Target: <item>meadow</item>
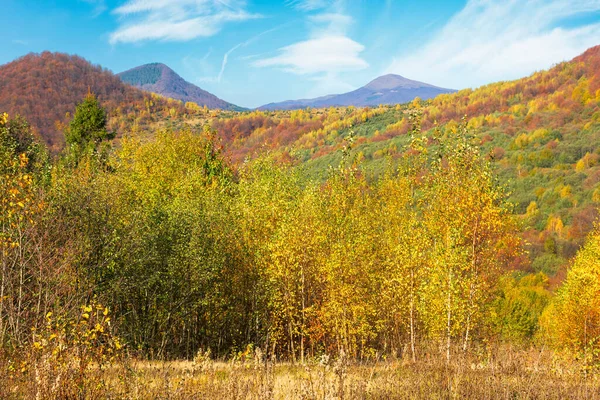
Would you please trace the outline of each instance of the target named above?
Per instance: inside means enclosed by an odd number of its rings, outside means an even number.
[[[450,364],[433,352],[417,362],[411,360],[392,358],[357,362],[342,358],[333,359],[325,356],[302,364],[271,361],[258,349],[228,361],[216,361],[202,354],[190,361],[142,361],[131,359],[100,369],[96,366],[90,367],[82,378],[41,365],[29,373],[18,377],[3,377],[4,389],[2,398],[11,399],[29,398],[144,399],[416,399],[445,399],[466,398],[491,399],[600,399],[600,380],[597,374],[582,374],[582,365],[541,349],[515,349],[505,345],[489,349],[486,356],[460,355]]]

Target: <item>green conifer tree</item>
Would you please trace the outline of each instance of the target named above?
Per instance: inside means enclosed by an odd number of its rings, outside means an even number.
[[[65,138],[68,148],[68,152],[77,164],[84,154],[97,154],[100,146],[102,142],[113,139],[116,133],[107,131],[106,127],[107,121],[106,111],[101,107],[95,95],[89,92],[83,101],[77,105],[76,110],[67,130]]]

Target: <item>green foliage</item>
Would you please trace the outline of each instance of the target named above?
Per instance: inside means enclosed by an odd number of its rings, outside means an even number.
[[[547,276],[542,273],[527,275],[520,273],[509,273],[500,279],[497,287],[498,293],[490,309],[491,316],[494,328],[504,341],[523,344],[531,342],[539,330],[539,320],[551,298]]]
[[[553,253],[545,253],[535,258],[532,264],[532,267],[534,271],[543,273],[549,276],[555,276],[561,266],[565,264],[566,260],[563,258]]]
[[[226,322],[215,319],[205,320],[207,316],[220,315],[233,325],[235,318],[246,318],[244,309],[235,309],[227,298],[244,292],[240,288],[228,286],[226,278],[234,267],[237,257],[243,257],[236,250],[236,236],[232,234],[228,198],[233,175],[222,159],[212,133],[197,135],[186,132],[160,132],[154,141],[144,144],[133,138],[124,138],[119,149],[109,161],[110,169],[90,173],[84,164],[73,170],[61,170],[56,178],[53,202],[67,213],[64,217],[73,223],[72,227],[81,237],[75,250],[77,267],[84,277],[81,290],[89,288],[113,307],[118,314],[123,336],[141,350],[150,351],[156,356],[175,353],[191,356],[200,344],[218,349],[220,341],[226,340],[227,346],[232,346],[232,338],[223,338],[221,327]],[[238,339],[236,330],[229,335]],[[173,309],[178,303],[182,308]]]
[[[68,148],[68,153],[76,164],[85,154],[96,154],[101,143],[114,138],[116,133],[108,132],[106,128],[107,118],[105,110],[100,106],[96,97],[90,92],[82,102],[77,105],[73,118],[69,124],[65,137]]]

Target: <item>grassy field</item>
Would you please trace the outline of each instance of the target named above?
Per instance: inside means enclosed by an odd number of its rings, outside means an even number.
[[[19,378],[0,380],[1,398],[11,399],[32,398],[42,399],[71,398],[100,399],[110,398],[123,399],[350,399],[600,399],[600,375],[586,372],[578,363],[561,361],[554,353],[536,350],[518,351],[504,349],[494,356],[490,355],[479,360],[458,358],[449,364],[442,358],[432,357],[415,362],[396,359],[362,363],[349,362],[343,359],[331,360],[324,358],[300,364],[266,362],[259,354],[242,361],[221,362],[200,356],[194,361],[153,362],[145,361],[127,361],[102,369],[90,367],[81,381],[72,380],[72,376],[45,373],[41,364]]]

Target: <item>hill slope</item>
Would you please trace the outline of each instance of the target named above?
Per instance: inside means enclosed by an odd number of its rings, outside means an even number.
[[[593,226],[600,204],[600,46],[589,49],[581,56],[519,80],[490,84],[474,90],[468,89],[451,94],[444,94],[421,104],[422,130],[429,131],[437,125],[443,133],[455,131],[464,119],[474,137],[474,143],[480,145],[494,163],[500,183],[506,186],[515,210],[522,222],[522,232],[528,243],[530,266],[526,260],[521,266],[559,277],[567,259],[573,255]],[[235,163],[268,149],[281,159],[303,164],[303,168],[316,177],[326,177],[329,165],[337,165],[345,139],[350,131],[355,133],[354,153],[368,174],[381,174],[389,163],[395,163],[406,154],[411,124],[408,113],[411,104],[351,110],[341,108],[267,112],[258,111],[230,119],[224,118],[213,122],[224,141],[226,150]]]
[[[408,79],[398,75],[388,74],[375,79],[363,87],[347,93],[342,94],[325,96],[313,99],[293,100],[286,101],[279,103],[271,103],[258,108],[262,110],[286,110],[304,108],[308,107],[319,108],[333,106],[375,106],[381,104],[399,104],[411,101],[417,97],[424,99],[430,99],[440,94],[456,92],[455,90],[442,88],[437,87],[429,84]]]
[[[187,102],[194,102],[201,106],[206,106],[212,109],[217,108],[225,110],[236,110],[240,111],[244,109],[227,102],[193,84],[186,81],[165,64],[159,63],[150,63],[127,70],[118,74],[119,78],[126,83],[139,88],[143,90],[159,94],[163,96]]]
[[[99,66],[93,65],[81,57],[59,53],[44,52],[40,54],[29,54],[10,63],[0,66],[0,111],[13,115],[20,114],[29,122],[37,133],[54,152],[60,150],[64,144],[64,137],[60,126],[67,121],[66,114],[74,111],[76,104],[82,100],[90,89],[109,113],[109,128],[121,133],[135,123],[143,124],[144,120],[163,117],[168,109],[174,109],[180,113],[184,111],[183,105],[164,99],[152,99],[152,110],[146,100],[151,99],[151,95],[123,83],[117,76]]]

